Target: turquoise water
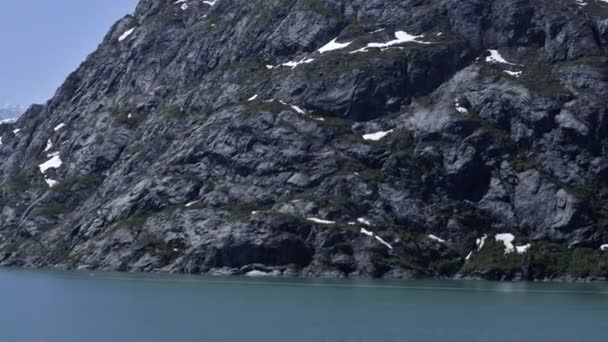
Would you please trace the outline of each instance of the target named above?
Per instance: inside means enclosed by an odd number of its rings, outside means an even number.
[[[602,341],[608,338],[608,285],[499,283],[458,281],[338,281],[275,279],[216,278],[177,276],[37,272],[0,270],[0,341],[30,342],[79,342],[140,341],[144,342],[217,341],[373,341]]]

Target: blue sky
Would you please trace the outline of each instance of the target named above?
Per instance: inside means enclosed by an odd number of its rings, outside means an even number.
[[[124,15],[132,13],[138,0],[1,0],[0,5],[0,106],[6,103],[25,105],[44,102],[53,95],[55,91],[67,76],[72,71],[96,48],[113,23]]]

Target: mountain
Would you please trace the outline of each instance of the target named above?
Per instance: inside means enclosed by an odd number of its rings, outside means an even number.
[[[5,106],[0,106],[0,120],[15,119],[19,117],[26,109],[26,108],[20,106],[8,105],[3,105]]]
[[[468,277],[492,279],[595,279],[608,277],[608,100],[608,3],[601,1],[547,0],[141,0],[133,15],[125,16],[113,26],[100,45],[43,106],[31,106],[16,123],[1,125],[0,170],[2,185],[0,228],[0,264],[5,266],[227,274],[353,277]]]

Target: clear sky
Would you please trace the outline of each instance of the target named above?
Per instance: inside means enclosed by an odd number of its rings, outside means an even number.
[[[0,0],[0,106],[6,103],[21,105],[28,105],[32,103],[42,103],[51,97],[62,82],[98,45],[113,23],[124,15],[132,13],[138,0]]]

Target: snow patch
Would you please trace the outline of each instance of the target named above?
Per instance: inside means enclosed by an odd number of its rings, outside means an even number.
[[[527,252],[530,249],[531,245],[532,244],[529,244],[521,246],[516,246],[516,252],[519,254],[523,254]]]
[[[513,234],[508,233],[504,233],[502,234],[498,234],[494,237],[497,242],[501,242],[504,244],[505,248],[505,254],[512,253],[515,249],[512,242],[513,242],[515,238]]]
[[[489,51],[491,55],[486,57],[485,61],[489,63],[498,63],[512,65],[516,66],[520,66],[519,64],[511,63],[505,60],[502,56],[498,51],[499,50],[494,50],[490,49]]]
[[[204,4],[207,4],[211,6],[215,5],[215,3],[219,0],[215,0],[211,1],[203,1]]]
[[[375,239],[387,247],[392,250],[393,249],[392,245],[391,245],[384,240],[380,237],[376,235],[375,234]]]
[[[501,234],[496,234],[495,238],[497,242],[501,242],[504,244],[505,248],[505,254],[509,254],[515,252],[519,254],[523,254],[527,252],[530,248],[531,244],[524,245],[520,246],[515,246],[514,247],[513,242],[515,238],[513,234],[508,233],[505,233]]]
[[[57,153],[50,155],[51,157],[50,159],[43,163],[39,165],[40,172],[44,174],[48,169],[54,169],[58,168],[62,165],[62,161],[59,155],[59,153]]]
[[[54,130],[56,132],[60,130],[65,127],[66,127],[66,124],[65,123],[61,123],[55,127]]]
[[[52,188],[59,183],[58,182],[58,181],[48,178],[45,177],[45,181],[50,188]]]
[[[363,228],[362,227],[360,233],[371,237],[375,236],[374,235],[374,233]]]
[[[339,43],[337,42],[337,38],[334,38],[334,39],[322,47],[318,50],[321,54],[325,52],[337,50],[342,49],[349,46],[352,42],[343,43]]]
[[[360,218],[358,218],[357,221],[362,224],[369,226],[371,226],[371,225],[370,221],[362,217]]]
[[[49,138],[47,141],[46,148],[45,146],[44,152],[47,152],[51,150],[53,146],[51,139]]]
[[[257,93],[256,95],[253,96],[248,99],[247,101],[253,101],[257,99],[258,97]]]
[[[395,34],[396,39],[383,43],[369,43],[364,47],[360,49],[350,52],[352,53],[365,52],[371,48],[378,48],[383,49],[391,47],[395,45],[411,42],[421,44],[430,44],[430,42],[426,42],[418,40],[419,38],[424,37],[421,35],[415,36],[408,33],[404,31],[396,31]]]
[[[388,131],[381,131],[369,134],[362,135],[364,140],[373,141],[378,141],[380,140],[389,134],[393,133],[394,130],[390,130]]]
[[[335,222],[333,221],[325,220],[317,218],[307,218],[308,221],[314,222],[320,224],[330,225],[331,224],[335,224]]]
[[[436,235],[431,234],[427,236],[429,237],[428,238],[432,240],[434,240],[441,243],[447,243],[447,241],[436,236]]]
[[[293,105],[289,106],[297,112],[297,113],[302,114],[306,114],[306,112],[304,110],[297,106]]]
[[[267,277],[272,275],[271,273],[265,272],[258,270],[253,270],[246,273],[245,276],[252,277]]]
[[[515,71],[504,70],[503,72],[511,76],[518,78],[522,75],[523,71],[513,72]]]
[[[600,249],[602,251],[608,251],[608,244],[605,244],[601,246]]]
[[[19,132],[22,130],[18,128],[13,130],[13,134],[15,134],[15,135],[19,133]]]
[[[123,33],[118,39],[119,42],[121,42],[128,38],[133,32],[134,32],[135,28],[131,28]]]
[[[467,114],[469,113],[468,109],[464,107],[460,104],[458,99],[454,102],[456,111],[462,114]]]
[[[185,204],[185,207],[190,207],[200,202],[200,200],[195,200],[197,201],[188,202],[190,203]]]
[[[477,251],[479,251],[484,247],[486,239],[487,239],[488,235],[487,234],[483,234],[485,235],[476,240]]]

